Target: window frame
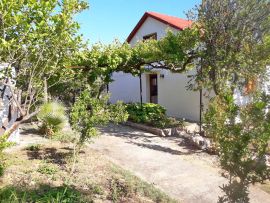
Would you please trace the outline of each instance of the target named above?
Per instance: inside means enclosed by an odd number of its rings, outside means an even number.
[[[150,39],[157,40],[157,32],[153,32],[155,33],[148,34],[144,36],[143,37],[143,41],[150,40]]]

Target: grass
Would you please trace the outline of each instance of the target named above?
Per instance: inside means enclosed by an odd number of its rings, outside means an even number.
[[[25,188],[7,187],[1,189],[0,192],[0,202],[3,203],[26,203],[30,202],[41,203],[45,202],[62,203],[79,203],[90,202],[85,199],[82,196],[80,192],[75,190],[72,188],[66,186],[56,187],[52,187],[48,185],[40,185],[37,189],[31,190],[26,190]]]
[[[28,146],[24,149],[31,151],[36,151],[40,150],[40,149],[42,145],[38,144],[32,144]]]
[[[42,173],[40,174],[52,175],[56,174],[58,170],[54,165],[44,164],[42,165],[38,168],[37,172]]]
[[[79,154],[74,174],[70,175],[72,164],[72,145],[68,143],[63,143],[56,141],[48,140],[48,142],[41,145],[30,145],[26,148],[11,152],[7,156],[6,163],[7,167],[0,183],[0,203],[26,203],[31,202],[44,203],[51,202],[55,203],[106,202],[141,202],[146,203],[150,202],[169,203],[176,202],[151,184],[145,182],[131,173],[113,164],[100,154],[88,148],[84,148]]]
[[[138,195],[147,197],[155,202],[164,203],[176,203],[177,201],[172,199],[166,194],[160,190],[156,188],[153,184],[150,184],[142,180],[128,171],[123,169],[120,167],[116,165],[112,165],[111,169],[113,174],[117,174],[117,176],[114,176],[111,180],[110,184],[111,190],[111,195],[110,199],[118,201],[120,196],[132,196],[132,194],[136,194]]]

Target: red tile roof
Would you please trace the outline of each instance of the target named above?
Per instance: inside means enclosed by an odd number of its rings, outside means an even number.
[[[127,39],[127,42],[130,42],[136,33],[137,32],[148,17],[151,17],[157,20],[174,28],[180,30],[182,30],[192,24],[192,21],[186,20],[181,18],[170,16],[167,15],[154,12],[146,12],[143,16],[130,34]]]

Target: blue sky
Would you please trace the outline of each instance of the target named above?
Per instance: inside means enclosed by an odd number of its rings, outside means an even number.
[[[169,15],[185,18],[185,12],[195,7],[195,5],[200,4],[201,0],[89,0],[90,8],[77,16],[77,20],[81,25],[81,32],[84,36],[85,39],[89,39],[91,44],[99,41],[103,43],[107,44],[111,42],[115,39],[119,39],[123,43],[127,37],[146,10],[147,11],[153,11]]]

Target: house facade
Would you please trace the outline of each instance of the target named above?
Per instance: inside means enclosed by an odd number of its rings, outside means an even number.
[[[109,86],[109,91],[111,94],[110,102],[114,103],[121,100],[127,103],[130,102],[141,102],[139,101],[145,102],[156,103],[161,105],[166,108],[168,115],[178,118],[183,118],[194,121],[199,121],[200,117],[200,93],[195,91],[187,90],[187,85],[189,80],[188,75],[192,74],[195,70],[185,73],[172,73],[167,70],[160,69],[156,70],[153,70],[149,73],[142,74],[141,77],[135,77],[130,74],[121,72],[117,72],[112,75],[113,82]],[[165,36],[168,30],[174,32],[178,32],[191,25],[191,21],[152,12],[146,12],[128,37],[127,42],[134,46],[138,41],[145,40],[149,38],[153,38],[158,40]]]
[[[167,115],[178,118],[183,118],[196,122],[200,121],[201,104],[207,105],[207,98],[203,97],[199,91],[188,90],[187,87],[188,81],[190,80],[189,75],[194,75],[196,70],[194,69],[184,73],[173,73],[168,70],[158,69],[150,71],[152,72],[142,74],[141,77],[136,77],[126,73],[121,72],[117,72],[112,75],[113,82],[109,86],[109,91],[111,94],[110,102],[114,103],[120,100],[126,103],[133,102],[147,102],[160,104],[167,109]],[[133,46],[139,41],[146,40],[150,38],[158,40],[164,37],[169,30],[175,33],[180,31],[191,25],[192,22],[187,20],[162,14],[151,12],[146,12],[132,31],[126,41]],[[248,96],[236,90],[234,97],[235,101],[238,105],[246,105],[249,101]],[[270,94],[270,77],[268,81],[265,82],[262,87],[267,94]],[[269,75],[270,76],[270,67],[268,67]]]

